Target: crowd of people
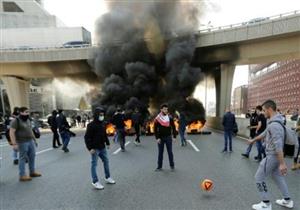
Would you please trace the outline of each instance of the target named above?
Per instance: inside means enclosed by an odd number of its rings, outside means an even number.
[[[246,150],[242,155],[244,158],[249,158],[253,143],[256,144],[257,154],[254,159],[260,163],[258,169],[255,175],[255,179],[261,202],[257,204],[252,205],[252,209],[257,210],[272,210],[272,205],[270,199],[270,193],[266,181],[267,177],[272,176],[281,193],[283,198],[276,200],[276,204],[288,208],[294,208],[294,203],[290,196],[287,184],[285,179],[288,169],[284,158],[286,150],[285,146],[288,136],[289,129],[286,126],[286,119],[279,111],[275,102],[271,100],[268,100],[262,104],[256,107],[248,117],[250,120],[250,124],[248,127],[250,130],[250,138],[248,142],[249,145]],[[225,145],[222,152],[227,152],[228,144],[229,141],[229,151],[232,152],[232,133],[234,133],[234,128],[236,124],[236,120],[234,114],[228,109],[224,115],[222,123],[224,127],[224,139]],[[300,153],[300,119],[298,110],[293,115],[291,119],[297,121],[295,128],[295,132],[297,136],[294,137],[294,153],[293,151],[294,162],[291,170],[295,170],[300,169],[300,163],[298,162]]]
[[[284,157],[284,147],[287,131],[284,117],[279,113],[275,101],[269,100],[258,106],[251,112],[249,125],[250,133],[250,137],[249,144],[242,156],[246,158],[250,158],[250,153],[254,143],[257,149],[256,161],[260,162],[255,179],[261,202],[252,206],[253,209],[260,210],[271,210],[272,206],[269,195],[270,193],[266,183],[266,178],[272,175],[273,178],[283,196],[283,199],[276,200],[276,204],[289,208],[293,208],[294,204],[289,193],[285,178],[288,170]],[[35,168],[35,158],[37,142],[36,140],[40,135],[36,125],[34,116],[30,117],[28,108],[24,107],[15,108],[10,118],[6,118],[6,136],[13,150],[13,158],[14,164],[19,164],[19,180],[23,182],[30,181],[35,177],[40,177],[41,173],[37,172]],[[107,151],[110,145],[106,130],[105,110],[99,106],[93,113],[93,120],[88,123],[84,137],[86,147],[91,156],[91,174],[92,186],[97,189],[104,189],[97,175],[97,166],[98,158],[102,159],[105,175],[105,182],[109,184],[115,184],[116,182],[111,176],[109,166],[109,157]],[[165,144],[167,150],[171,171],[175,170],[174,156],[172,147],[174,141],[178,133],[174,123],[174,118],[169,114],[168,105],[163,103],[160,108],[160,113],[154,118],[154,132],[158,150],[157,163],[156,171],[161,171],[163,167],[163,156]],[[70,126],[62,110],[54,110],[48,120],[53,136],[52,148],[58,148],[62,145],[62,150],[66,153],[70,152],[68,147],[71,135],[76,135],[70,131]],[[229,109],[227,109],[222,121],[224,128],[224,145],[222,153],[233,152],[232,141],[232,135],[238,132],[238,127],[235,116]],[[125,122],[125,113],[118,107],[111,120],[116,130],[116,138],[120,144],[121,151],[125,152],[126,139]],[[132,114],[132,122],[136,132],[135,145],[141,144],[140,133],[140,129],[143,123],[141,115],[137,107]],[[179,123],[179,132],[181,139],[181,145],[186,147],[185,128],[187,124],[184,113],[178,113]],[[299,157],[300,153],[300,148],[295,146],[294,164],[292,170],[300,169]],[[300,118],[298,112],[297,119],[297,124],[295,128],[298,136],[298,145],[300,142]],[[28,176],[25,169],[26,162],[28,162],[29,170]]]

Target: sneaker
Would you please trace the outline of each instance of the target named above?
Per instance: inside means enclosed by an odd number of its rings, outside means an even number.
[[[18,161],[19,163],[18,159],[15,159],[13,162],[14,165],[18,165]]]
[[[30,177],[41,177],[43,175],[37,172],[34,172],[30,174]]]
[[[155,171],[157,172],[162,171],[162,168],[156,168]]]
[[[242,153],[241,155],[246,158],[249,158],[249,155],[245,153]]]
[[[24,182],[33,180],[32,179],[32,178],[28,176],[21,176],[19,179],[19,181]]]
[[[92,183],[93,187],[98,190],[103,190],[104,188],[103,184],[102,186],[100,182],[95,182],[97,183]]]
[[[63,150],[66,154],[67,152],[68,154],[69,150],[68,148],[64,148]]]
[[[252,205],[252,209],[257,210],[272,210],[272,206],[270,202],[270,204],[268,204],[264,202],[260,202],[260,203]]]
[[[175,171],[175,167],[173,166],[169,167],[171,168],[171,171]]]
[[[111,184],[115,184],[116,182],[110,177],[106,179],[105,178],[106,183]]]
[[[280,205],[281,206],[288,208],[293,208],[294,206],[294,202],[291,200],[287,200],[283,199],[279,200],[281,199],[277,200],[276,199],[276,204]]]

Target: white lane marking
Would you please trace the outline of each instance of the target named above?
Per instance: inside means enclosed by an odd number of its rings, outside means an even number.
[[[199,152],[200,151],[196,146],[191,140],[187,140],[188,143],[193,147],[196,152]]]
[[[44,153],[48,151],[50,151],[54,149],[52,148],[47,148],[49,149],[42,150],[38,152],[36,152],[36,155]]]
[[[117,149],[113,154],[115,155],[118,154],[121,150],[121,148]],[[126,146],[132,142],[128,141],[129,142],[125,143],[125,147]]]

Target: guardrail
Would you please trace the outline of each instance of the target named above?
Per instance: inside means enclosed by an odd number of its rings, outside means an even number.
[[[266,17],[263,18],[263,20],[255,22],[253,18],[252,22],[251,20],[244,22],[227,25],[223,26],[215,27],[211,27],[204,29],[199,30],[198,33],[208,33],[216,31],[230,29],[245,26],[251,26],[257,24],[265,23],[266,22],[270,22],[274,20],[279,19],[286,17],[293,16],[299,14],[300,14],[300,10],[295,10],[295,11],[284,13],[277,15]]]
[[[255,19],[244,22],[233,24],[223,26],[215,27],[208,28],[199,30],[194,32],[194,34],[198,34],[215,32],[217,31],[236,28],[241,27],[250,26],[254,25],[268,22],[272,22],[274,20],[286,17],[294,16],[295,15],[300,14],[300,10],[297,10],[290,12],[263,18],[263,20],[259,20],[255,21]],[[75,49],[103,47],[103,45],[101,44],[94,45],[96,44],[90,45],[85,44],[83,45],[77,45],[59,46],[45,47],[41,46],[37,47],[30,47],[30,46],[14,48],[0,48],[0,54],[1,52],[2,51],[21,51],[44,50],[66,49]],[[189,35],[191,34],[177,34],[170,38],[175,38]],[[110,45],[122,45],[122,43],[120,40],[116,40]],[[146,41],[153,39],[150,37],[147,38],[141,38],[141,40]]]

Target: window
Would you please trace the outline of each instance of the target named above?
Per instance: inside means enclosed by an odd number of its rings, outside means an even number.
[[[25,12],[14,2],[3,2],[3,11],[6,12]]]

